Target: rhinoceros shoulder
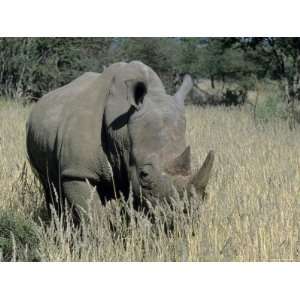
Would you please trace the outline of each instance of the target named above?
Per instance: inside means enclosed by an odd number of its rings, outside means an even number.
[[[102,117],[105,103],[104,96],[105,85],[102,79],[102,75],[97,73],[89,72],[82,75],[68,84],[49,93],[42,97],[34,106],[29,117],[27,125],[27,141],[29,152],[34,147],[47,156],[55,157],[59,160],[63,167],[77,169],[81,169],[84,173],[84,167],[92,171],[97,168],[98,155],[101,148],[100,131],[101,133]]]

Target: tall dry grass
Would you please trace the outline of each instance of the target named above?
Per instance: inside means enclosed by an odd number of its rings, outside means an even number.
[[[44,216],[43,194],[26,161],[25,150],[25,121],[31,108],[17,103],[0,101],[0,210],[12,210],[38,223],[40,244],[38,251],[41,260],[46,261],[300,261],[300,199],[300,128],[291,132],[285,121],[276,120],[263,124],[254,123],[252,114],[245,109],[205,108],[187,107],[187,138],[192,147],[193,169],[199,167],[209,150],[213,149],[216,154],[214,169],[208,188],[208,198],[202,203],[195,197],[188,203],[187,198],[174,200],[175,210],[168,214],[174,224],[174,231],[166,232],[164,228],[164,211],[156,211],[157,221],[153,226],[146,217],[132,210],[131,205],[121,201],[113,201],[103,209],[102,215],[95,221],[76,229],[68,221],[66,227],[55,214],[50,222]],[[182,214],[182,200],[189,204],[188,214]],[[126,210],[132,222],[125,220],[121,210]]]

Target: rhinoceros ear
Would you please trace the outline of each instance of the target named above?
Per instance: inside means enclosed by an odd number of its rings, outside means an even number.
[[[137,110],[139,110],[143,104],[144,100],[144,98],[147,92],[147,88],[146,84],[143,81],[129,80],[125,82],[127,87],[127,99],[131,106],[132,106]]]
[[[187,74],[186,74],[183,79],[182,85],[180,87],[174,96],[175,100],[180,107],[182,107],[184,106],[184,102],[186,97],[193,87],[193,81],[191,76]]]

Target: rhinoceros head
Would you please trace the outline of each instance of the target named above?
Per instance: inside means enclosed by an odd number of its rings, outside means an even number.
[[[118,157],[122,156],[122,147],[128,149],[127,168],[128,179],[131,183],[135,198],[141,199],[140,195],[155,207],[159,199],[170,197],[175,189],[179,192],[194,186],[197,192],[203,193],[208,181],[213,162],[213,153],[210,152],[201,169],[193,175],[191,169],[191,150],[185,141],[186,125],[184,101],[187,95],[192,88],[193,84],[191,76],[186,75],[180,88],[173,96],[167,95],[159,78],[150,68],[141,63],[135,62],[128,64],[116,65],[110,91],[110,98],[106,107],[106,122],[109,134],[114,143],[112,147]],[[116,132],[122,127],[122,135]]]
[[[187,146],[185,137],[186,129],[186,121],[185,116],[184,101],[193,84],[190,76],[186,75],[180,88],[174,96],[158,93],[148,93],[147,83],[143,82],[136,82],[133,88],[133,96],[130,100],[132,105],[132,112],[129,120],[128,127],[131,151],[129,160],[131,180],[135,194],[139,193],[153,205],[154,207],[161,198],[167,199],[173,192],[175,187],[177,191],[181,192],[185,189],[190,189],[193,184],[198,192],[203,193],[208,181],[213,162],[213,152],[209,154],[204,165],[196,174],[192,174],[191,167],[191,151],[190,146]]]

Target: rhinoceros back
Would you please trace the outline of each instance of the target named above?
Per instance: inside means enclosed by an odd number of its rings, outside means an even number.
[[[101,132],[103,112],[105,104],[105,99],[108,84],[101,74],[93,73],[86,73],[81,76],[67,85],[62,87],[47,94],[34,106],[27,123],[27,150],[30,162],[43,179],[49,178],[53,181],[56,182],[64,177],[88,179],[98,181],[100,176],[108,180],[110,175],[106,157],[103,151],[101,143]]]

